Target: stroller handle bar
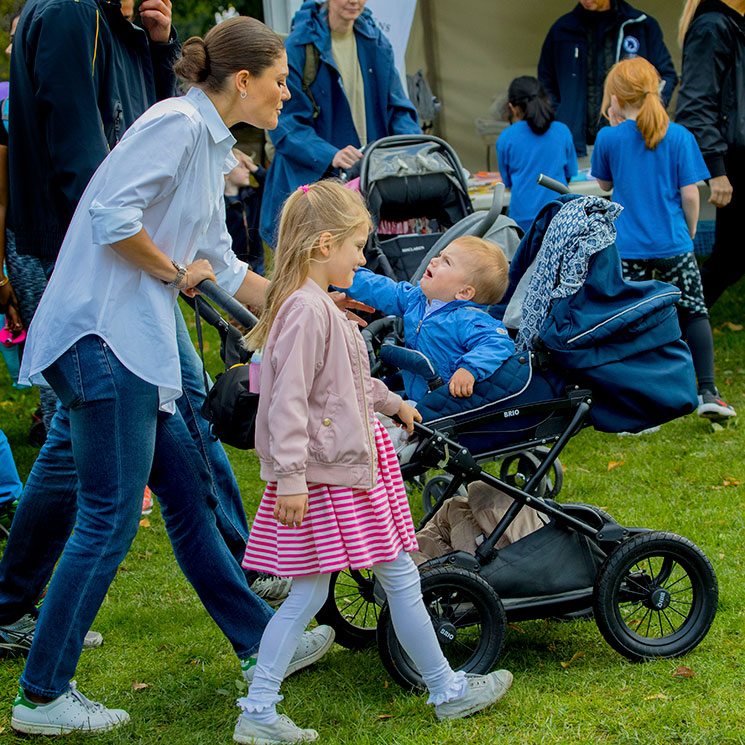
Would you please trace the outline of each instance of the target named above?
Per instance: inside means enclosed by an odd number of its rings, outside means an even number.
[[[568,187],[562,183],[541,173],[537,179],[537,183],[540,185],[562,194],[566,194],[570,193]]]
[[[224,310],[241,325],[248,329],[253,328],[258,322],[258,318],[242,304],[225,290],[211,280],[205,279],[196,286],[197,290],[208,299]]]

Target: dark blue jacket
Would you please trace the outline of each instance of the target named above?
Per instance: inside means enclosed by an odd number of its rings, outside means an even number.
[[[300,185],[315,182],[330,173],[332,160],[337,151],[349,145],[359,147],[360,143],[338,69],[332,54],[330,33],[324,8],[313,0],[307,0],[294,16],[292,31],[285,41],[289,67],[288,85],[292,98],[284,103],[277,128],[269,134],[277,151],[268,172],[261,212],[261,233],[264,240],[274,246],[280,208],[287,196]],[[387,135],[420,133],[416,110],[404,93],[394,59],[391,44],[376,25],[369,10],[365,9],[354,25],[358,56],[364,86],[367,138],[370,142]],[[320,110],[317,118],[313,119],[313,107],[310,98],[302,92],[302,81],[306,55],[306,44],[314,44],[321,54],[315,80],[309,87]]]
[[[745,21],[739,13],[719,0],[705,0],[698,7],[684,39],[682,63],[682,77],[675,120],[690,130],[696,138],[712,178],[726,174],[725,156],[738,152],[740,163],[745,162]]]
[[[9,163],[11,199],[10,214],[19,253],[55,259],[77,204],[93,173],[127,129],[152,104],[175,93],[175,77],[171,68],[180,50],[173,31],[171,44],[152,44],[144,31],[123,18],[120,2],[101,0],[28,0],[21,15],[14,40],[11,67],[12,101],[9,120],[10,132]]]
[[[579,3],[572,11],[562,16],[552,25],[544,42],[538,65],[538,77],[552,100],[557,120],[565,123],[572,132],[577,156],[586,156],[587,90],[587,40],[584,19],[586,12]],[[623,0],[614,0],[615,6],[607,12],[615,15],[606,30],[606,41],[610,35],[615,51],[613,62],[632,56],[642,56],[655,66],[664,82],[662,96],[665,107],[669,103],[678,79],[670,54],[665,45],[659,24],[655,19],[635,9]],[[596,83],[602,87],[607,68]]]

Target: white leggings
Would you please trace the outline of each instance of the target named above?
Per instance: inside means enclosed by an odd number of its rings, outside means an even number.
[[[385,591],[390,608],[394,629],[401,644],[420,672],[429,690],[429,703],[437,704],[459,698],[466,693],[465,673],[453,671],[442,653],[429,615],[422,600],[419,572],[408,554],[402,551],[394,561],[377,563],[372,570]],[[330,573],[294,577],[291,593],[268,623],[261,640],[255,674],[247,696],[238,700],[238,704],[248,718],[269,722],[276,720],[276,704],[283,699],[278,693],[282,680],[304,630],[328,597]]]

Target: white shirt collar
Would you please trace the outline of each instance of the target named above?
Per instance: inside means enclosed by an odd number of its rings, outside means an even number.
[[[213,141],[217,144],[228,138],[231,140],[231,146],[237,142],[224,122],[209,97],[199,87],[193,87],[187,92],[187,97],[190,101],[201,113]]]

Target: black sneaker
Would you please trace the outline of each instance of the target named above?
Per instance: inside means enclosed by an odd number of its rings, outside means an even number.
[[[697,410],[698,416],[707,418],[712,421],[721,421],[736,416],[735,410],[720,398],[718,392],[713,392],[705,390],[698,395],[698,406]]]
[[[31,615],[27,614],[14,623],[0,627],[0,657],[14,657],[27,655],[31,647],[36,626],[37,619]]]

